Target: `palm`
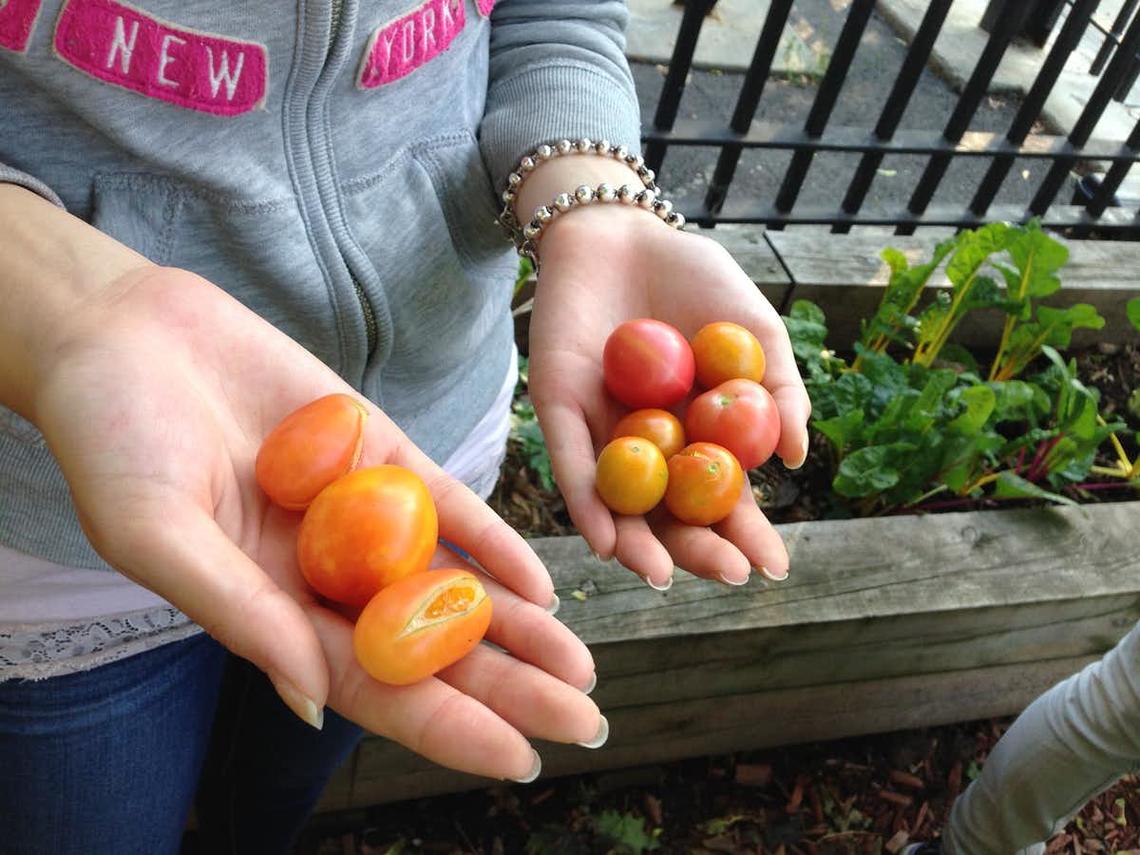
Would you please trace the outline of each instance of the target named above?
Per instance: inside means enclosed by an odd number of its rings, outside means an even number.
[[[710,530],[682,525],[659,511],[646,518],[611,516],[593,490],[593,460],[625,410],[606,395],[602,381],[601,357],[607,336],[621,321],[648,316],[672,324],[689,338],[706,322],[731,320],[750,328],[762,343],[769,360],[765,382],[780,408],[782,429],[778,453],[785,461],[802,459],[809,406],[781,319],[723,249],[707,239],[665,229],[641,211],[584,208],[543,240],[543,268],[531,323],[530,388],[550,446],[556,476],[574,521],[597,553],[613,556],[660,588],[667,581],[675,564],[701,576],[739,583],[747,579],[751,567],[767,568],[778,577],[787,567],[787,552],[746,488],[730,517]]]
[[[500,777],[524,775],[533,758],[524,734],[566,741],[589,741],[598,725],[596,706],[567,684],[585,685],[593,667],[583,645],[534,603],[550,602],[550,580],[530,549],[474,496],[447,477],[375,408],[367,421],[364,463],[396,462],[420,473],[436,498],[442,536],[468,550],[495,577],[485,579],[497,608],[488,638],[515,654],[513,658],[483,646],[436,678],[400,690],[371,681],[356,664],[351,649],[352,622],[311,595],[296,566],[294,547],[299,515],[272,507],[260,494],[252,474],[259,442],[283,415],[303,403],[333,391],[350,391],[325,365],[206,282],[175,271],[163,271],[121,290],[108,310],[73,336],[37,400],[37,419],[71,486],[79,515],[94,545],[117,569],[168,599],[230,648],[262,667],[373,731],[383,733],[448,766]],[[460,559],[441,550],[439,560],[456,565]]]

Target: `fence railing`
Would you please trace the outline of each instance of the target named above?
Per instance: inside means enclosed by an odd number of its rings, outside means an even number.
[[[1099,0],[1069,0],[1066,18],[1004,135],[970,130],[970,125],[1012,40],[1021,30],[1034,5],[1026,0],[1007,1],[942,131],[900,130],[899,126],[954,0],[931,0],[905,54],[895,81],[873,128],[831,126],[828,122],[874,9],[876,0],[853,0],[805,121],[801,124],[754,122],[794,0],[772,0],[727,126],[714,121],[678,118],[678,110],[703,22],[717,0],[688,0],[653,121],[643,132],[647,163],[657,172],[671,146],[717,146],[720,154],[701,203],[680,208],[688,221],[709,227],[718,223],[761,223],[774,230],[792,224],[825,224],[842,233],[857,225],[888,225],[905,235],[922,226],[971,227],[991,219],[1024,222],[1036,216],[1046,226],[1140,238],[1140,212],[1113,205],[1122,180],[1140,156],[1140,121],[1125,142],[1092,138],[1092,133],[1111,100],[1134,78],[1140,44],[1140,15],[1125,16],[1130,0],[1113,26],[1125,29],[1109,43],[1094,91],[1066,137],[1033,132],[1043,106],[1093,17]],[[726,205],[726,198],[744,150],[775,149],[793,153],[774,200],[751,199]],[[862,155],[838,207],[796,205],[817,152],[854,152]],[[898,154],[925,155],[929,158],[906,205],[867,211],[862,208],[885,156]],[[970,200],[960,205],[930,204],[954,157],[987,158],[990,164]],[[993,204],[1003,182],[1019,157],[1044,161],[1049,166],[1029,205]],[[1056,198],[1073,167],[1084,160],[1109,162],[1109,170],[1080,205]]]

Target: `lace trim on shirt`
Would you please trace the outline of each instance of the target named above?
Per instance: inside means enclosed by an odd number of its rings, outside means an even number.
[[[95,619],[85,622],[38,623],[34,625],[0,625],[0,681],[11,679],[41,679],[90,669],[188,637],[203,630],[175,608],[166,606]]]

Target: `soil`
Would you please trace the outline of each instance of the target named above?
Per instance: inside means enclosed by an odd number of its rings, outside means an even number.
[[[628,855],[646,851],[692,855],[879,855],[898,852],[908,842],[937,839],[954,797],[975,777],[1010,720],[1001,719],[721,756],[483,790],[381,806],[352,814],[317,817],[298,851],[303,855],[389,855],[433,852],[442,855]],[[1140,781],[1129,775],[1087,804],[1075,820],[1048,844],[1051,855],[1090,853],[1140,854]]]

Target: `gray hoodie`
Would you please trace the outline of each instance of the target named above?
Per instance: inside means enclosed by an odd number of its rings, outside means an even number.
[[[512,338],[509,303],[516,259],[494,220],[506,174],[537,143],[576,135],[639,146],[638,109],[623,51],[624,3],[613,0],[338,0],[226,3],[217,0],[8,0],[0,5],[0,180],[26,185],[160,264],[186,268],[205,276],[293,337],[382,407],[432,458],[444,460],[487,410],[506,375]],[[79,530],[60,471],[34,428],[0,407],[0,544],[71,566],[104,567]]]

